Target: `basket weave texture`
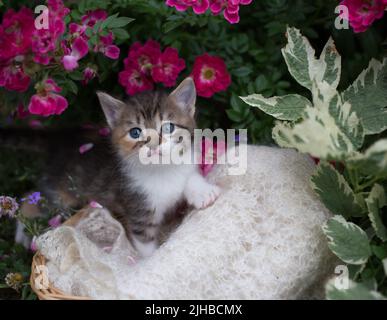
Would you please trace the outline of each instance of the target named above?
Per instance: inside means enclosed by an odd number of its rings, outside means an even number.
[[[41,270],[46,270],[46,259],[38,250],[32,260],[30,283],[32,289],[36,294],[40,300],[92,300],[88,297],[83,297],[70,295],[56,288],[50,283],[49,279],[47,279],[48,285],[42,285],[43,280],[42,277],[48,276]],[[88,209],[83,209],[77,213],[65,222],[64,225],[70,226],[74,226],[86,215],[91,211]]]

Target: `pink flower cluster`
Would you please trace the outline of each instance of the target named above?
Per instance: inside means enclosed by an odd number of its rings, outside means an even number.
[[[70,10],[64,6],[62,0],[47,0],[48,10],[48,28],[34,29],[32,41],[32,50],[35,62],[40,64],[47,65],[54,59],[54,54],[57,48],[58,42],[60,38],[64,33],[66,29],[66,25],[64,21],[65,17],[69,14]]]
[[[345,17],[343,13],[341,16],[342,17],[349,20],[351,26],[356,33],[364,32],[372,25],[375,20],[382,18],[387,7],[387,0],[344,0],[339,4],[346,6],[348,9],[348,17]]]
[[[120,50],[114,43],[114,34],[110,31],[100,36],[99,31],[91,29],[99,22],[106,20],[108,16],[107,12],[103,10],[94,10],[81,17],[81,24],[70,23],[68,32],[65,36],[66,28],[65,19],[71,11],[63,5],[63,0],[47,0],[47,9],[42,14],[42,26],[37,26],[33,11],[24,7],[17,12],[12,9],[7,10],[0,25],[0,86],[12,91],[24,92],[30,87],[32,78],[47,65],[61,67],[67,71],[72,71],[79,67],[79,60],[86,56],[89,51],[90,34],[87,30],[92,30],[92,34],[95,40],[91,49],[95,52],[99,52],[112,59],[119,59]],[[37,92],[31,99],[29,106],[29,113],[44,116],[62,113],[67,107],[67,100],[58,94],[61,90],[53,79],[46,79],[36,85]],[[84,78],[82,83],[86,84],[97,75],[97,69],[93,66],[87,66],[83,72]]]
[[[134,43],[129,50],[128,56],[124,61],[124,70],[119,73],[119,82],[126,90],[127,94],[131,95],[148,90],[152,90],[155,83],[162,83],[167,87],[171,87],[175,85],[180,72],[185,68],[185,63],[183,59],[179,58],[177,50],[168,46],[162,53],[159,43],[153,40],[149,40],[143,45],[138,42]],[[198,95],[204,97],[210,97],[215,93],[227,89],[231,82],[231,78],[224,61],[220,57],[212,56],[206,54],[196,57],[191,75],[195,83]]]
[[[32,42],[31,38],[34,31],[34,20],[32,10],[23,7],[18,13],[11,9],[4,14],[2,23],[0,26],[0,87],[5,87],[6,89],[21,92],[26,91],[30,84],[31,79],[29,75],[26,74],[25,70],[26,54],[30,49]]]
[[[66,27],[64,19],[70,11],[63,4],[62,0],[47,0],[47,6],[48,24],[47,28],[36,29],[35,24],[35,19],[33,11],[23,7],[17,12],[11,9],[4,14],[2,22],[0,26],[0,86],[4,87],[9,90],[23,92],[27,90],[31,83],[31,76],[37,67],[33,64],[48,65],[55,57],[60,37],[64,34]],[[37,114],[46,116],[52,114],[61,114],[67,107],[67,100],[63,97],[56,94],[60,89],[53,80],[48,80],[41,84],[36,85],[40,88],[37,94],[32,97],[29,106],[29,112],[33,114]]]
[[[251,4],[253,0],[166,0],[166,4],[169,6],[174,7],[179,11],[184,11],[191,7],[196,14],[201,14],[205,13],[209,8],[213,15],[216,15],[223,13],[225,19],[229,22],[233,24],[239,22],[239,5],[247,5]]]
[[[171,47],[167,47],[162,53],[158,42],[149,39],[144,45],[138,42],[134,43],[129,50],[128,56],[124,61],[124,70],[119,73],[119,83],[126,88],[126,91],[130,96],[140,92],[153,89],[155,83],[162,83],[168,87],[174,86],[179,73],[185,68],[185,62],[183,59],[179,58],[177,50]]]
[[[69,25],[69,30],[72,37],[76,39],[77,43],[74,41],[71,53],[68,49],[64,61],[64,66],[66,70],[73,70],[77,65],[77,61],[87,54],[89,48],[85,46],[89,39],[85,31],[89,28],[93,28],[98,22],[106,20],[108,16],[107,12],[100,9],[96,9],[81,17],[81,24],[71,23]],[[100,35],[98,43],[94,46],[93,51],[103,53],[107,57],[113,59],[119,59],[120,50],[117,46],[113,44],[114,40],[114,36],[112,32],[110,32],[104,36]]]

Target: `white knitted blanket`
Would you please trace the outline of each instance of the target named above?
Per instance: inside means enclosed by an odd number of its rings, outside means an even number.
[[[105,209],[96,209],[75,228],[63,226],[48,232],[40,237],[37,242],[39,248],[48,260],[49,279],[57,288],[74,295],[87,296],[98,299],[287,299],[320,298],[325,278],[333,273],[335,260],[329,252],[321,227],[330,215],[317,198],[310,186],[309,180],[315,166],[310,159],[292,150],[264,147],[248,146],[248,174],[240,176],[228,176],[226,165],[216,167],[208,177],[223,187],[221,197],[208,209],[191,212],[169,239],[149,258],[133,262],[134,251],[125,237],[122,228]]]

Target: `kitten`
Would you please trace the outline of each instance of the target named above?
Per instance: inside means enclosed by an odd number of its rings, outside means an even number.
[[[147,92],[131,97],[125,103],[105,93],[99,92],[97,94],[108,124],[111,129],[111,141],[97,141],[89,152],[81,155],[72,141],[61,142],[62,152],[56,153],[51,161],[54,165],[48,170],[48,174],[42,179],[43,193],[51,201],[61,208],[78,208],[93,200],[110,210],[115,217],[122,223],[128,236],[141,256],[150,256],[159,245],[160,229],[169,214],[175,211],[178,206],[185,201],[190,205],[199,209],[211,205],[220,193],[219,187],[208,183],[200,173],[197,164],[144,164],[141,157],[152,159],[157,158],[162,160],[170,155],[171,150],[179,150],[179,154],[183,159],[188,157],[192,158],[198,155],[197,147],[191,145],[191,138],[186,139],[187,133],[192,137],[196,125],[194,119],[196,96],[195,84],[191,78],[187,78],[169,95],[161,91]]]

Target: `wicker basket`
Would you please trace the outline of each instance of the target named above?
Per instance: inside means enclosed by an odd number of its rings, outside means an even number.
[[[74,296],[66,294],[66,293],[56,288],[50,283],[48,278],[48,285],[42,286],[37,285],[40,281],[39,277],[43,276],[42,275],[42,266],[44,267],[46,264],[46,258],[38,251],[33,257],[31,270],[30,283],[32,289],[37,295],[40,300],[91,300],[91,298],[87,297]],[[63,224],[69,226],[74,226],[83,218],[91,212],[90,208],[87,208],[80,211],[73,216]]]

